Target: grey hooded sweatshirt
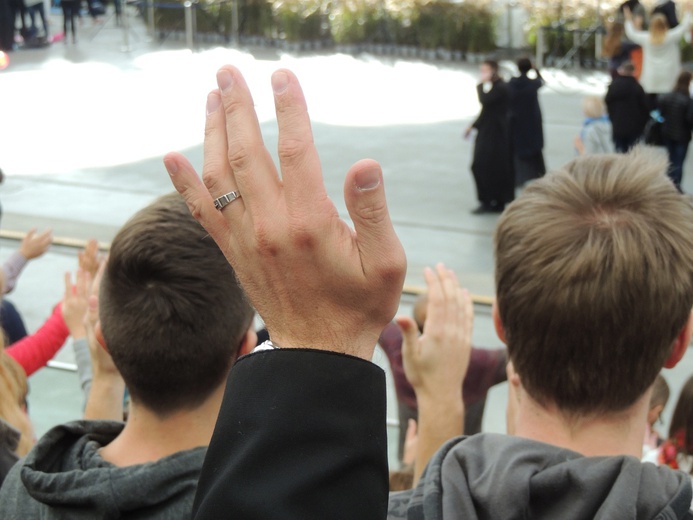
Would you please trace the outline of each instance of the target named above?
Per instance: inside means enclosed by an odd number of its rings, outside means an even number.
[[[97,450],[113,440],[123,430],[123,423],[103,421],[76,421],[53,428],[42,437],[26,458],[15,465],[8,475],[0,491],[0,516],[3,520],[86,519],[162,519],[178,520],[190,518],[194,496],[206,449],[202,447],[176,453],[152,463],[123,467],[118,467],[102,459]]]
[[[690,510],[692,496],[691,479],[687,474],[640,461],[632,456],[586,457],[569,450],[525,439],[497,434],[480,434],[470,437],[461,437],[449,441],[432,457],[415,490],[390,494],[388,520],[408,520],[543,519],[577,520],[596,519],[610,520],[655,519],[660,520],[693,519]]]

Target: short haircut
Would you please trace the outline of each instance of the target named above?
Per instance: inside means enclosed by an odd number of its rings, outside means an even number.
[[[691,376],[685,382],[680,392],[675,408],[670,425],[669,434],[669,439],[674,439],[679,435],[683,435],[684,441],[682,448],[685,454],[691,454],[691,447],[693,447],[693,376]]]
[[[653,389],[649,405],[650,409],[660,405],[664,407],[668,401],[670,396],[670,389],[668,384],[666,380],[660,372],[656,378],[653,385]]]
[[[99,312],[104,339],[115,364],[122,375],[133,399],[160,416],[165,416],[177,410],[192,409],[202,404],[225,379],[252,320],[253,312],[236,280],[234,271],[216,244],[190,214],[181,196],[176,192],[157,200],[136,214],[126,223],[113,240],[107,267],[101,286]]]
[[[517,64],[518,69],[521,74],[525,74],[529,72],[532,68],[532,64],[530,59],[526,57],[525,57],[518,59]]]
[[[499,65],[497,61],[489,59],[487,59],[482,62],[482,64],[489,66],[492,70],[495,75],[497,73],[499,69]]]
[[[586,156],[573,160],[562,169],[532,183],[500,218],[495,235],[497,301],[510,357],[526,391],[540,404],[554,403],[566,415],[579,416],[620,411],[632,405],[651,385],[671,352],[673,342],[688,320],[693,302],[693,207],[665,175],[669,163],[664,155],[650,148],[638,147],[627,154]]]
[[[584,115],[590,118],[598,118],[603,116],[606,112],[606,108],[603,99],[597,96],[590,95],[592,96],[585,96],[582,101],[582,108]]]

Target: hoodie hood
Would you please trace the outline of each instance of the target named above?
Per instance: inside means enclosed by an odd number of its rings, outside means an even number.
[[[10,513],[10,518],[119,518],[126,514],[130,518],[182,518],[190,515],[193,499],[206,450],[202,447],[177,453],[151,463],[124,467],[118,467],[104,460],[98,450],[113,440],[123,429],[123,423],[103,421],[77,421],[54,428],[44,435],[22,463],[18,464],[8,476],[0,494],[0,511]],[[45,516],[38,516],[40,510]]]
[[[634,457],[623,456],[605,457],[585,457],[572,451],[525,439],[497,434],[482,434],[454,439],[442,447],[430,462],[415,489],[390,495],[388,519],[427,520],[488,519],[560,519],[564,520],[603,519],[615,520],[687,518],[693,496],[690,477],[684,473],[642,462]]]

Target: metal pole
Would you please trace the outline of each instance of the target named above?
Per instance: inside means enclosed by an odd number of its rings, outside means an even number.
[[[153,40],[156,36],[155,15],[154,0],[148,0],[148,6],[149,30],[150,36]]]
[[[123,41],[122,52],[130,52],[131,50],[129,36],[130,26],[128,8],[128,4],[127,0],[123,0],[123,9],[122,13],[123,17]]]
[[[184,3],[185,22],[186,32],[186,43],[188,47],[192,50],[194,45],[193,36],[192,4],[189,0]]]
[[[232,39],[235,46],[239,46],[240,42],[239,27],[239,11],[238,0],[232,0]]]
[[[544,31],[543,27],[539,27],[538,30],[536,45],[536,56],[535,63],[537,68],[542,69],[543,67],[544,42]]]

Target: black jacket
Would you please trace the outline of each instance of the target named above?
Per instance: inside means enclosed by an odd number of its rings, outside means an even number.
[[[693,103],[690,97],[680,92],[670,92],[672,93],[663,94],[658,97],[658,103],[659,109],[664,119],[662,130],[663,137],[679,143],[688,143],[691,139],[691,132],[693,128]]]
[[[531,79],[524,74],[518,77],[513,77],[508,84],[510,95],[510,111],[512,134],[512,142],[515,154],[522,158],[531,157],[542,151],[544,144],[542,121],[542,114],[538,99],[538,92],[545,82],[541,77]]]
[[[643,88],[633,76],[617,76],[610,85],[605,98],[608,114],[612,124],[614,137],[627,139],[639,137],[643,133],[644,127],[649,117],[648,100]]]

